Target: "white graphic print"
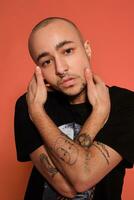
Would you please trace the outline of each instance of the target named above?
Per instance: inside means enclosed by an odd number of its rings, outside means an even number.
[[[81,127],[81,125],[74,123],[70,123],[66,124],[59,126],[59,129],[66,135],[71,139],[73,140],[77,135],[80,131]],[[71,198],[67,198],[65,197],[59,195],[61,194],[56,193],[56,191],[51,188],[50,185],[46,184],[48,183],[46,181],[44,184],[44,190],[42,200],[68,200]],[[90,189],[85,192],[80,193],[76,193],[78,194],[71,200],[93,200],[94,192],[95,187],[94,187]]]
[[[64,125],[59,126],[59,129],[66,135],[73,140],[75,136],[79,133],[81,126],[79,124],[73,123],[69,123]]]

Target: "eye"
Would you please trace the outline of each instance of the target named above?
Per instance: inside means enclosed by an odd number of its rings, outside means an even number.
[[[47,59],[49,60],[45,60],[42,64],[42,66],[46,66],[52,64],[52,59]]]
[[[69,48],[65,50],[64,54],[67,55],[72,53],[73,52],[73,48]]]

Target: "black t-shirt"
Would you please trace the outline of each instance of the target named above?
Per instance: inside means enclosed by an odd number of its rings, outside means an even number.
[[[123,161],[118,165],[106,176],[93,188],[90,192],[94,192],[94,195],[90,195],[90,198],[88,197],[89,191],[83,194],[83,198],[79,193],[75,199],[89,199],[97,200],[101,199],[106,200],[120,200],[124,176],[125,172],[125,168],[130,168],[133,166],[134,158],[134,152],[133,148],[134,140],[134,92],[114,86],[109,88],[111,103],[111,108],[110,115],[108,120],[104,126],[97,135],[95,139],[97,141],[99,141],[109,146],[115,150],[123,157]],[[79,132],[81,127],[86,119],[92,111],[91,105],[87,102],[82,104],[70,105],[67,100],[65,96],[59,93],[55,92],[49,92],[48,95],[47,101],[45,104],[45,109],[50,117],[61,130],[71,138],[75,137]],[[29,154],[31,153],[43,144],[43,142],[36,128],[32,122],[29,117],[25,94],[18,99],[16,104],[15,115],[15,137],[17,152],[17,159],[20,161],[30,161]],[[25,200],[37,199],[38,200],[56,200],[59,196],[54,189],[49,186],[40,173],[34,167],[32,171],[25,196]]]

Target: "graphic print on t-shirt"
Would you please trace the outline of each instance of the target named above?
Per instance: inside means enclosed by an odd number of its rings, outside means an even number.
[[[80,131],[81,127],[82,126],[76,123],[72,122],[72,123],[65,124],[58,127],[63,133],[73,140],[77,135]],[[44,188],[42,200],[65,200],[70,199],[65,197],[64,197],[59,194],[46,182],[44,184]],[[94,195],[94,191],[95,187],[91,188],[85,192],[80,193],[76,193],[78,194],[72,199],[75,200],[92,200]]]

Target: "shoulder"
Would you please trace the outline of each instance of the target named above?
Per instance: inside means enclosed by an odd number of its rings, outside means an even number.
[[[121,105],[121,107],[124,106],[129,106],[134,108],[134,91],[132,91],[128,89],[115,86],[111,86],[113,87],[109,87],[109,90],[111,102],[112,106],[118,106],[118,109]]]
[[[116,98],[117,99],[121,99],[123,97],[127,97],[134,98],[134,91],[132,91],[128,89],[115,86],[111,86],[113,87],[109,87],[110,96]]]
[[[113,123],[119,121],[128,125],[129,124],[134,124],[134,92],[130,90],[127,89],[114,86],[113,87],[109,87],[110,98],[111,102],[111,110],[109,118],[109,121]],[[127,123],[128,121],[128,124]]]
[[[26,97],[26,93],[22,94],[19,98],[18,96],[18,99],[16,100],[15,109],[16,112],[23,111],[23,112],[27,110],[27,106]]]
[[[134,162],[133,146],[134,142],[134,92],[130,90],[114,86],[113,87],[109,87],[109,90],[111,102],[111,110],[108,121],[107,122],[101,130],[99,134],[97,135],[96,140],[97,140],[107,145],[116,151],[121,155],[124,160],[127,167],[131,167]]]

